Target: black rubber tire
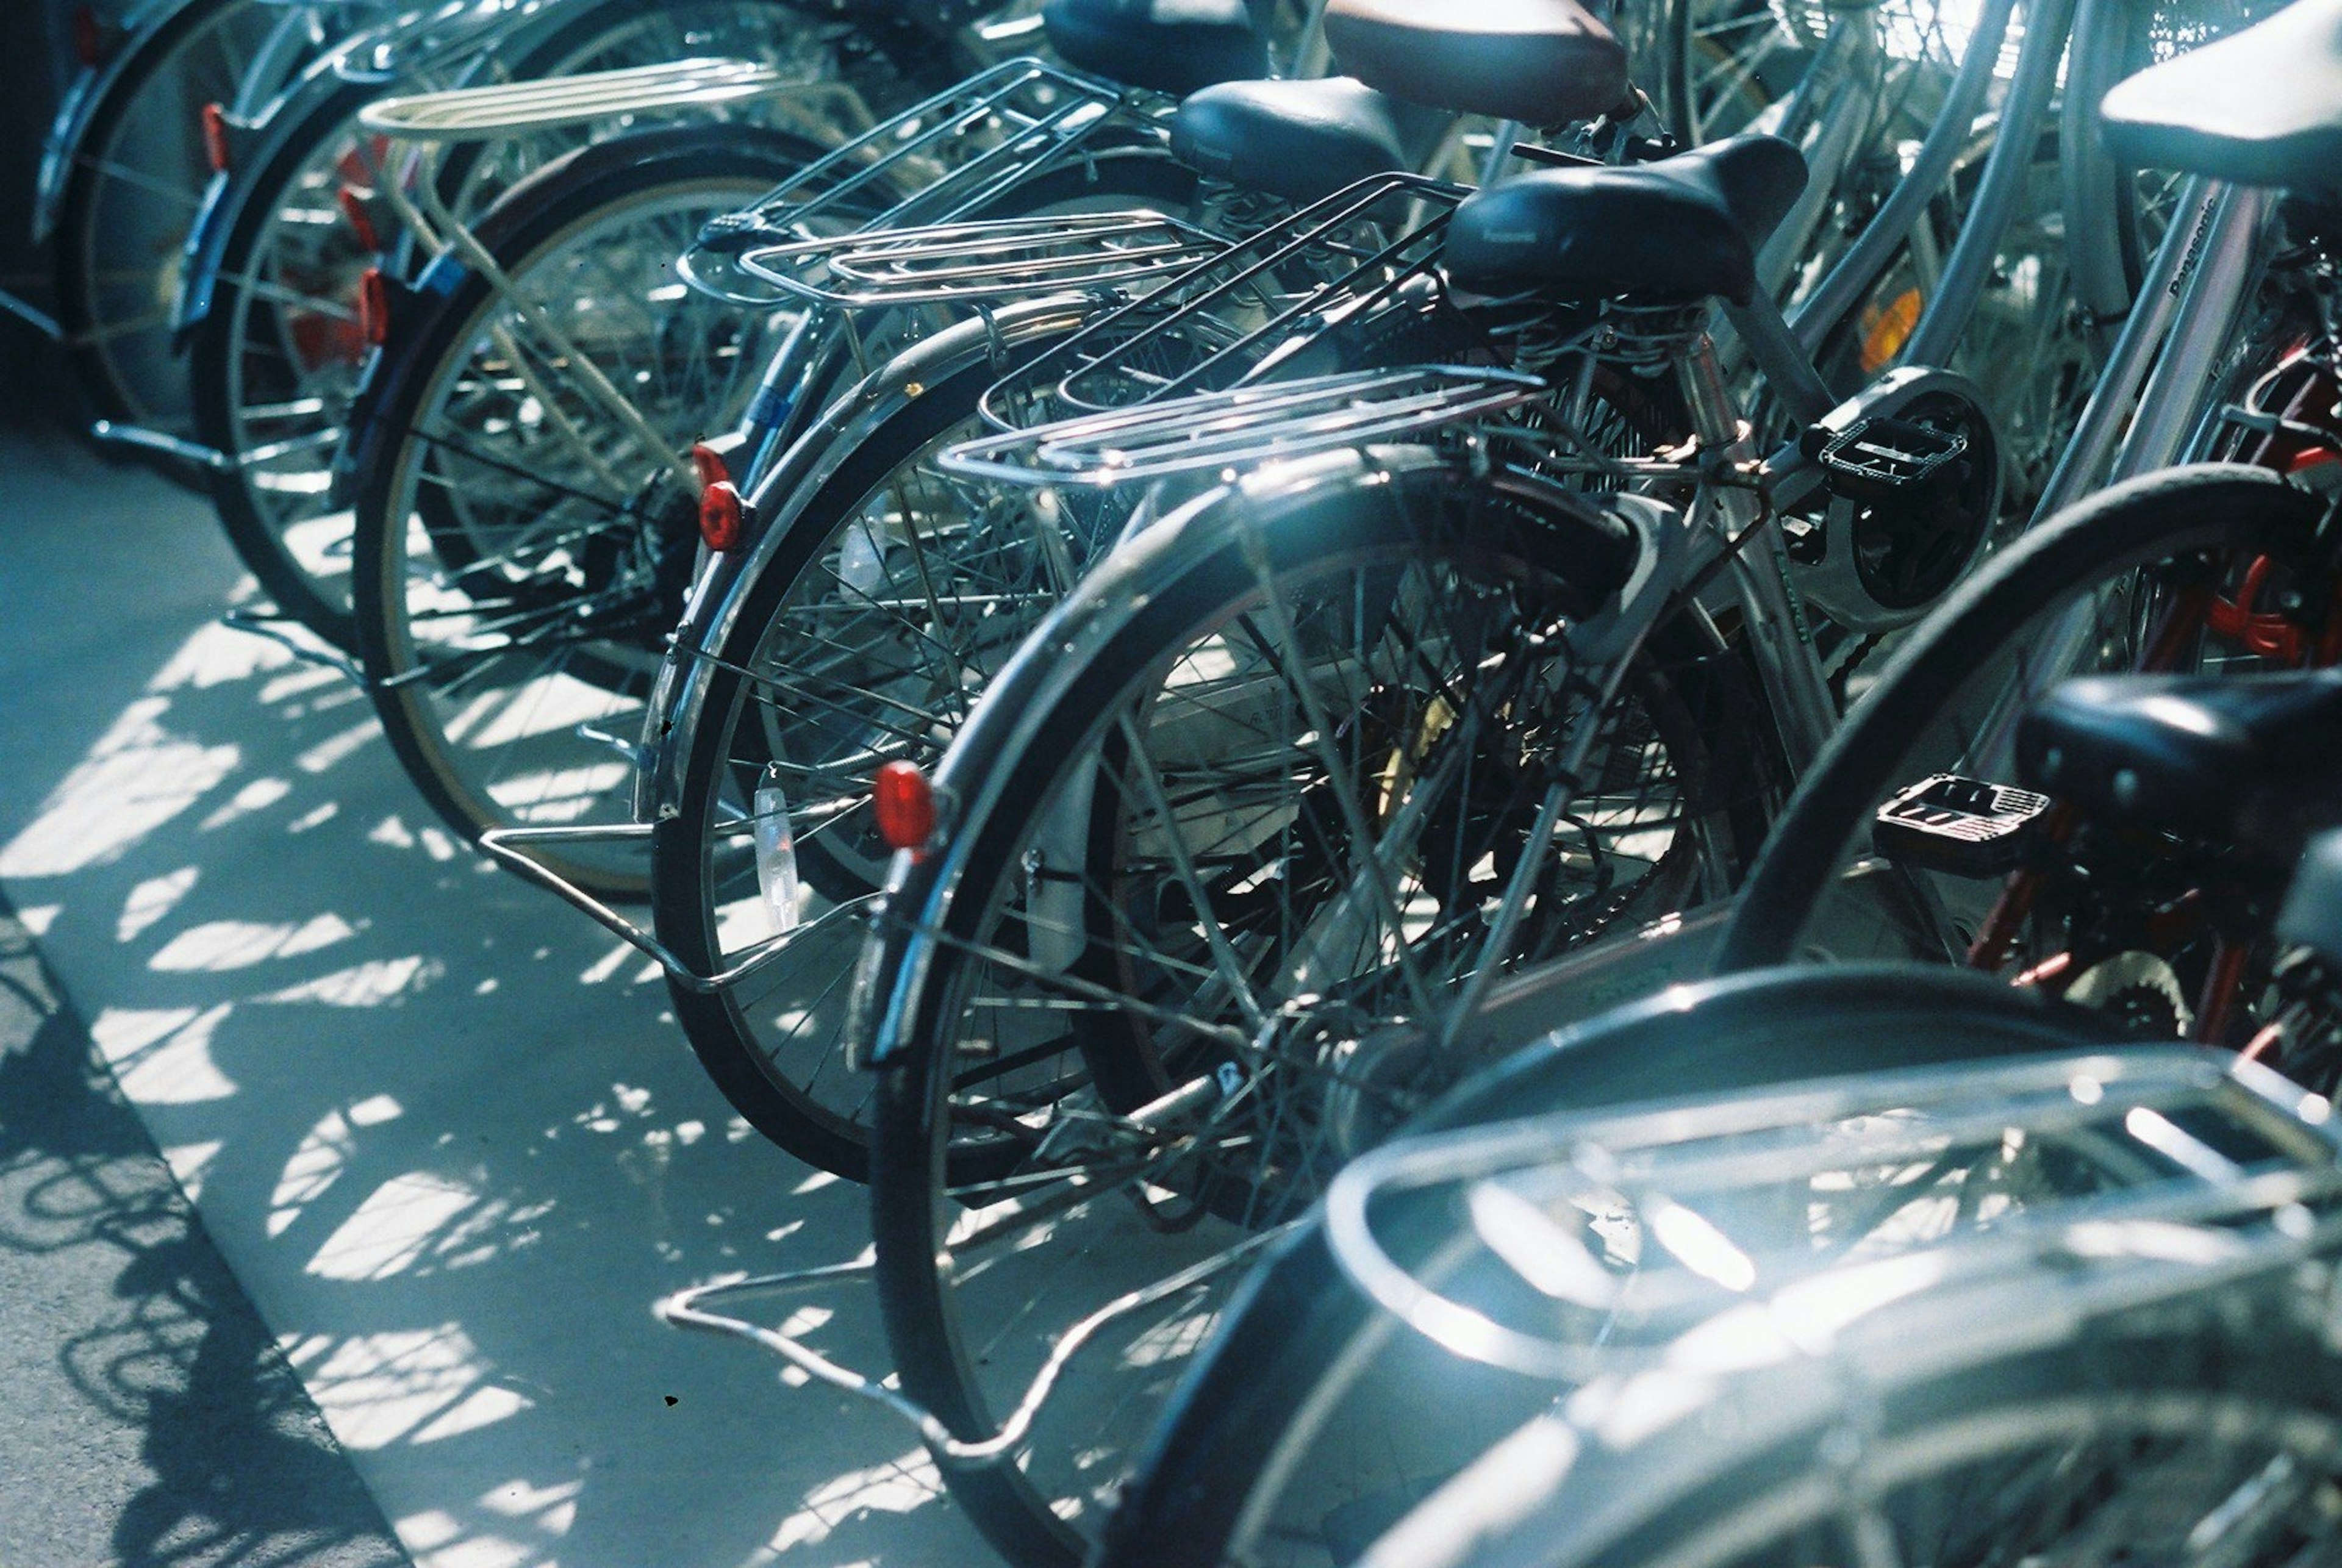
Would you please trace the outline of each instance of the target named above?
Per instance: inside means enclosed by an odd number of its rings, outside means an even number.
[[[2108,1038],[2095,1019],[1960,971],[1849,965],[1736,976],[1626,1006],[1524,1047],[1410,1123],[1408,1132],[1447,1130],[1532,1115],[1748,1090],[1808,1079],[2067,1049]],[[1201,1568],[1226,1562],[1234,1535],[1290,1423],[1342,1359],[1382,1318],[1381,1311],[1349,1284],[1313,1215],[1253,1273],[1228,1304],[1209,1344],[1183,1378],[1091,1560],[1094,1568]],[[1379,1214],[1376,1233],[1396,1247],[1413,1235],[1427,1249],[1453,1231],[1453,1213]]]
[[[97,222],[94,210],[103,183],[94,164],[124,131],[124,123],[147,92],[166,85],[179,53],[195,35],[212,27],[235,25],[225,14],[240,9],[268,10],[255,0],[185,0],[154,32],[132,38],[123,45],[137,53],[123,65],[106,96],[92,114],[79,145],[100,151],[98,158],[75,161],[60,194],[56,228],[50,239],[57,318],[66,340],[66,356],[91,411],[101,419],[144,423],[155,417],[121,381],[103,354],[81,341],[100,325],[96,300],[82,258],[103,243],[93,232]],[[155,329],[167,337],[167,325]]]
[[[706,848],[720,794],[728,735],[750,686],[739,672],[749,667],[773,620],[831,540],[882,482],[945,432],[974,415],[978,397],[996,381],[1062,339],[1052,337],[975,364],[931,385],[867,434],[810,498],[788,507],[787,534],[754,577],[735,587],[740,603],[727,639],[714,650],[700,719],[686,747],[678,814],[657,822],[653,834],[651,898],[655,929],[661,942],[698,974],[713,973],[724,961],[706,896]],[[858,1182],[867,1180],[867,1131],[816,1103],[768,1063],[734,996],[669,984],[674,1011],[706,1072],[733,1106],[765,1136],[811,1164]],[[1181,210],[1194,198],[1194,175],[1160,155],[1108,155],[1093,170],[1065,169],[1084,190],[1096,188],[1173,210]],[[835,902],[876,891],[850,870],[800,848],[799,865],[807,884]],[[1054,175],[1017,192],[996,210],[1009,212],[1056,203],[1062,182]]]
[[[768,188],[818,152],[799,138],[744,127],[690,126],[646,133],[640,143],[608,143],[578,150],[531,177],[497,207],[491,247],[509,275],[525,275],[534,257],[565,242],[614,207],[634,204],[646,194],[706,188],[734,192]],[[395,755],[436,814],[467,843],[505,822],[474,802],[445,760],[450,749],[420,685],[385,685],[405,671],[389,630],[395,604],[403,612],[405,572],[405,516],[393,527],[388,517],[406,443],[384,438],[355,484],[353,569],[355,640],[376,711]],[[385,433],[413,430],[449,355],[466,352],[476,319],[498,297],[484,277],[469,271],[398,344],[399,365],[375,409],[374,428]],[[638,895],[648,888],[646,876],[611,874],[591,863],[550,853],[543,855],[565,875],[603,894]]]
[[[879,1084],[870,1169],[880,1303],[903,1390],[961,1435],[988,1434],[995,1413],[986,1412],[938,1240],[954,1213],[945,1133],[956,1046],[946,1027],[963,954],[982,934],[996,885],[1014,875],[1026,824],[1066,760],[1082,756],[1125,693],[1154,674],[1164,654],[1256,590],[1237,530],[1186,526],[1173,517],[1129,544],[1032,637],[954,745],[936,785],[957,814],[946,845],[898,873],[866,969]],[[1265,508],[1251,536],[1268,570],[1281,575],[1319,563],[1425,548],[1416,523],[1445,515],[1475,520],[1464,537],[1494,558],[1526,553],[1496,524],[1468,475],[1426,462],[1381,484]],[[1073,1564],[1086,1544],[1013,1466],[946,1472],[955,1499],[1002,1554],[1021,1564]],[[1572,566],[1617,558],[1618,543],[1588,520],[1567,514],[1527,550],[1585,594],[1607,593]],[[1104,1100],[1124,1109],[1154,1088],[1153,1064],[1137,1062],[1126,1031],[1102,1027],[1103,1043],[1081,1042]]]
[[[212,277],[207,307],[188,335],[187,350],[199,444],[233,457],[242,449],[229,390],[239,373],[242,284],[254,266],[253,256],[291,185],[319,150],[346,136],[359,109],[386,91],[381,85],[355,80],[319,89],[301,125],[269,139],[275,149],[264,167],[247,178],[239,173],[238,206]],[[239,472],[208,469],[207,488],[233,546],[275,606],[338,648],[355,648],[353,609],[321,592],[261,513]],[[516,78],[542,74],[547,64],[570,59],[634,16],[656,13],[662,0],[587,0],[550,30],[525,40],[508,67]],[[441,166],[442,188],[460,190],[480,145],[458,145]],[[795,10],[789,0],[768,0],[778,14]]]
[[[1851,847],[1868,828],[1872,806],[1897,779],[1904,761],[1966,682],[2023,627],[2063,599],[2148,562],[2196,551],[2228,548],[2303,566],[2326,504],[2265,470],[2232,464],[2203,464],[2167,470],[2113,486],[2044,523],[1961,584],[1911,635],[1831,737],[1780,814],[1745,885],[1714,963],[1715,973],[1728,974],[1788,962]]]

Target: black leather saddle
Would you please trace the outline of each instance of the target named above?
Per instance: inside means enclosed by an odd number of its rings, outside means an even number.
[[[1448,229],[1444,257],[1451,281],[1472,292],[1499,295],[1533,291],[1571,300],[1622,296],[1658,299],[1718,297],[1744,304],[1755,289],[1755,253],[1794,205],[1804,188],[1807,169],[1797,147],[1778,138],[1750,133],[1648,164],[1545,170],[1526,174],[1474,195],[1459,205]]]
[[[2342,0],[2298,0],[2254,26],[2149,68],[2119,83],[2103,100],[2102,112],[2108,145],[2120,160],[2140,166],[2199,174],[2248,185],[2316,192],[2342,190]]]
[[[1266,43],[1255,27],[1245,0],[1047,0],[1043,10],[1044,28],[1053,48],[1069,65],[1116,82],[1182,96],[1216,83],[1268,75],[1270,65]]]
[[[1626,53],[1606,25],[1572,0],[1330,0],[1323,17],[1324,35],[1341,70],[1381,90],[1415,104],[1546,127],[1588,119],[1622,106],[1628,94]]]
[[[2118,676],[2079,678],[2060,684],[2022,716],[2017,734],[2017,764],[2023,783],[2074,803],[2093,821],[2235,842],[2251,852],[2291,858],[2309,831],[2342,821],[2342,669],[2249,675]]]
[[[1185,100],[1171,120],[1170,141],[1174,155],[1201,172],[1243,187],[1307,204],[1375,175],[1417,168],[1452,118],[1446,113],[1403,103],[1348,77],[1311,80],[1226,82],[1197,92]]]

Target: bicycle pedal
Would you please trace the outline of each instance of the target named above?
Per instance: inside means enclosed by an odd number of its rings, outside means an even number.
[[[1907,864],[1966,877],[1995,877],[2015,869],[2050,804],[2049,797],[2039,793],[1940,773],[1899,792],[1875,814],[1872,843],[1877,852]]]
[[[1956,477],[1958,470],[1950,466],[1967,451],[1970,441],[1965,434],[1940,430],[1900,419],[1882,416],[1860,419],[1827,441],[1817,457],[1833,490],[1854,501],[1873,503],[1924,490],[1939,477]]]

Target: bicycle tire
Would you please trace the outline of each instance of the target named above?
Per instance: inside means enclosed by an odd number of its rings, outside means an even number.
[[[2061,1050],[2107,1034],[2097,1020],[1959,971],[1852,964],[1737,975],[1628,1005],[1520,1047],[1408,1124],[1409,1133],[1451,1130],[1514,1118],[1767,1087],[1788,1082]],[[1254,1560],[1263,1532],[1296,1528],[1275,1514],[1282,1486],[1309,1454],[1305,1419],[1326,1426],[1344,1414],[1337,1378],[1357,1383],[1396,1326],[1349,1283],[1314,1216],[1246,1279],[1168,1404],[1106,1529],[1092,1568],[1172,1568]],[[1455,1225],[1452,1213],[1422,1204],[1377,1218],[1377,1230],[1399,1257],[1426,1253]],[[1471,1382],[1484,1400],[1519,1393],[1519,1383],[1492,1373]]]
[[[1868,814],[1960,689],[2027,624],[2057,604],[2163,557],[2216,549],[2262,554],[2300,565],[2326,506],[2315,497],[2265,470],[2233,464],[2202,464],[2163,471],[2110,487],[2037,528],[1961,584],[1910,636],[1836,731],[1781,813],[1746,881],[1714,962],[1719,974],[1790,961],[1854,841],[1868,827]]]
[[[1015,1377],[1030,1347],[976,1343],[984,1306],[956,1297],[960,1263],[944,1242],[956,1205],[982,1195],[953,1188],[947,1154],[953,1127],[982,1118],[956,1095],[966,1009],[996,1008],[986,1049],[1007,1060],[1058,1049],[1085,1064],[1103,1104],[1120,1112],[1158,1095],[1198,1064],[1179,1061],[1177,1024],[1163,1054],[1136,1029],[1152,1005],[1134,958],[1085,939],[1061,962],[1081,987],[1117,981],[1123,989],[1033,1020],[1039,1042],[1006,1034],[1018,998],[977,1003],[967,996],[1005,940],[1023,945],[1038,973],[1051,932],[1050,916],[1005,935],[997,929],[1020,884],[1047,890],[1058,861],[1033,856],[1060,811],[1059,792],[1069,791],[1075,822],[1056,828],[1058,837],[1086,839],[1090,855],[1139,832],[1111,809],[1112,784],[1083,784],[1121,705],[1250,602],[1318,581],[1336,607],[1386,594],[1401,603],[1421,573],[1499,575],[1515,594],[1597,594],[1609,591],[1601,574],[1621,547],[1596,511],[1576,497],[1539,519],[1516,493],[1519,514],[1490,504],[1473,479],[1420,451],[1339,455],[1317,466],[1349,482],[1292,491],[1251,513],[1257,528],[1217,528],[1211,497],[1129,543],[1030,639],[951,751],[936,784],[956,814],[946,847],[898,874],[876,946],[866,954],[880,1084],[873,1124],[872,1205],[881,1305],[904,1389],[963,1436],[988,1432],[986,1383]],[[1114,1434],[1089,1433],[1081,1461],[1038,1444],[1026,1452],[1102,1472],[1066,1481],[1090,1493],[1046,1490],[1015,1467],[949,1473],[954,1496],[1002,1553],[1021,1563],[1072,1563],[1082,1551],[1084,1532],[1058,1511],[1087,1508],[1114,1462]],[[1191,1201],[1149,1221],[1186,1233],[1180,1250],[1237,1231],[1294,1199],[1290,1178],[1255,1154],[1252,1167],[1206,1183]],[[1342,884],[1311,870],[1330,804],[1276,806],[1292,827],[1280,871],[1244,875],[1243,884],[1290,879],[1324,910],[1343,904]],[[1069,1284],[1080,1295],[1122,1277],[1098,1260],[1094,1233],[1075,1233],[1069,1217],[1056,1216],[1048,1245],[1093,1261]],[[1264,956],[1299,931],[1289,901],[1258,916]],[[1422,799],[1430,799],[1463,771],[1452,751],[1447,764],[1425,767]],[[1265,778],[1284,769],[1282,741],[1256,744]],[[1668,734],[1665,743],[1690,777],[1696,742]],[[1475,795],[1457,807],[1486,825],[1503,810]],[[1016,1322],[1060,1304],[1028,1295],[1011,1313]],[[1371,751],[1379,704],[1368,702],[1356,726]],[[1119,934],[1129,919],[1112,903],[1095,919]],[[1161,897],[1142,871],[1125,883],[1142,899]],[[1263,1104],[1264,1151],[1275,1139],[1278,1114]],[[1183,930],[1190,917],[1175,900],[1161,919]],[[1084,1179],[1110,1193],[1113,1186],[1086,1169],[1073,1177],[1076,1200]],[[1163,801],[1189,798],[1176,781],[1155,786]],[[1048,1172],[1026,1167],[1016,1177],[1033,1193]],[[1329,1152],[1306,1146],[1295,1157],[1296,1172]],[[1083,901],[1100,898],[1084,872],[1073,877]],[[1403,587],[1356,586],[1387,570]],[[1432,865],[1449,852],[1426,827]],[[1455,828],[1457,861],[1477,842]],[[1466,654],[1441,668],[1483,672]],[[1162,1265],[1149,1250],[1133,1261],[1140,1272]],[[1242,672],[1230,672],[1225,688],[1245,696]],[[1141,1382],[1159,1376],[1151,1359],[1137,1363]],[[1239,854],[1220,883],[1236,883],[1246,856]],[[1476,698],[1456,694],[1462,714],[1476,713]],[[1208,692],[1193,711],[1210,714]],[[1677,830],[1671,847],[1696,836]],[[1356,654],[1327,654],[1333,664]]]
[[[493,764],[494,754],[452,737],[433,680],[415,678],[425,664],[409,633],[409,500],[435,448],[428,440],[384,439],[355,484],[352,558],[355,641],[375,708],[395,754],[438,817],[469,843],[490,827],[527,820],[519,809],[501,809],[479,767]],[[711,213],[752,197],[800,166],[818,151],[795,136],[729,126],[677,127],[579,149],[516,188],[494,227],[496,252],[509,277],[525,278],[533,267],[639,214],[677,204]],[[375,428],[409,436],[425,426],[427,409],[446,381],[467,367],[481,324],[505,297],[476,272],[468,272],[399,345],[401,373],[389,377],[375,414]],[[641,874],[574,855],[555,857],[564,875],[608,894],[641,893],[648,884]]]

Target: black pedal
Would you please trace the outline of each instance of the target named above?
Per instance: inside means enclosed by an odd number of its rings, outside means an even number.
[[[1903,863],[1951,874],[1972,877],[1996,877],[2014,869],[2051,803],[2048,795],[1942,773],[1899,792],[1876,813],[1872,841],[1877,851]]]
[[[1938,477],[1955,478],[1960,471],[1953,465],[1968,450],[1968,436],[1890,417],[1861,418],[1826,442],[1817,457],[1833,490],[1854,501],[1871,504],[1927,490]]]

